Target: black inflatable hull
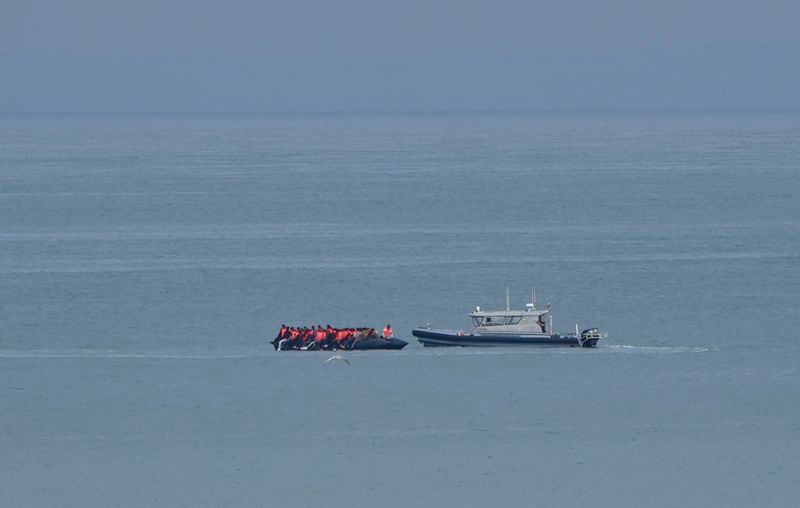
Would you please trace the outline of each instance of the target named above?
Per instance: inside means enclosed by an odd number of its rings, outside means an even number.
[[[391,339],[387,340],[378,338],[379,339],[369,339],[356,342],[353,346],[351,350],[401,350],[408,344],[407,342],[399,339]]]
[[[389,339],[376,338],[374,339],[368,339],[357,341],[350,346],[341,348],[335,347],[323,347],[322,350],[330,351],[331,350],[354,350],[358,351],[363,350],[400,350],[407,346],[408,342],[397,338]],[[279,339],[275,339],[271,343],[276,350],[278,350]],[[280,351],[298,351],[299,349],[288,348],[287,349],[283,349]],[[307,350],[321,350],[319,349],[313,348]]]
[[[464,347],[500,347],[523,346],[558,347],[583,347],[587,348],[596,346],[598,339],[592,338],[581,341],[576,335],[567,335],[563,336],[556,334],[551,335],[543,334],[517,335],[507,334],[471,334],[451,330],[413,329],[412,334],[426,347],[445,347],[449,346]]]

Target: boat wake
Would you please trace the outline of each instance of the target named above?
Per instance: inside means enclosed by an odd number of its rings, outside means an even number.
[[[596,348],[598,351],[609,350],[613,352],[650,353],[698,353],[718,351],[721,349],[714,347],[700,347],[678,346],[645,346],[623,345],[611,345],[607,344]]]

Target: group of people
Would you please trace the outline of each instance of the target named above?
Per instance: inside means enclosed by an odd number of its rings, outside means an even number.
[[[370,339],[382,339],[389,340],[393,338],[393,330],[388,323],[380,337],[374,328],[335,328],[328,324],[325,328],[321,325],[309,327],[290,327],[282,324],[277,336],[273,342],[277,351],[290,349],[301,350],[321,350],[352,349],[357,342]]]

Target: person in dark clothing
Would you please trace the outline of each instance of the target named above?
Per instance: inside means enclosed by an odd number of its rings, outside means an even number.
[[[326,345],[327,336],[327,332],[323,329],[320,326],[315,333],[314,336],[315,349],[324,349]]]
[[[344,349],[345,345],[345,341],[348,336],[348,331],[345,329],[339,329],[341,330],[336,330],[334,338],[333,346],[337,349]]]
[[[352,349],[354,344],[358,341],[360,336],[360,332],[352,327],[347,330],[347,334],[343,343],[345,349]]]
[[[277,336],[272,342],[276,349],[282,349],[286,344],[286,339],[288,338],[288,334],[289,328],[284,324],[282,324]]]
[[[287,335],[287,339],[286,348],[289,349],[297,349],[297,339],[299,335],[299,331],[296,327],[291,327],[288,331]]]
[[[277,339],[282,339],[286,338],[286,334],[288,330],[287,326],[283,323],[280,328],[279,332],[276,338]]]

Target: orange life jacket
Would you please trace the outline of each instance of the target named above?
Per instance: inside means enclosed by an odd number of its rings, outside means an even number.
[[[384,338],[391,338],[392,336],[392,331],[391,327],[386,326],[388,327],[384,328],[383,333]]]

